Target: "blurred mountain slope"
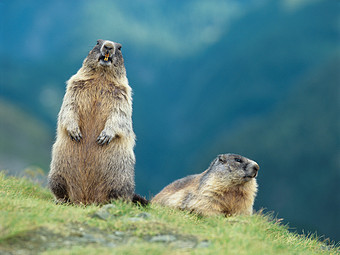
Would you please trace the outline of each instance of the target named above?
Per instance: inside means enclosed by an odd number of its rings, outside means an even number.
[[[12,174],[20,174],[17,170],[21,168],[21,170],[31,167],[37,167],[47,169],[49,165],[51,145],[53,138],[50,131],[46,125],[29,114],[26,113],[17,107],[3,100],[0,100],[0,149],[0,170],[7,170]]]

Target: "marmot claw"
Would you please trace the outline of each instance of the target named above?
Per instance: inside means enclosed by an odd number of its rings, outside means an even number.
[[[116,135],[110,135],[108,134],[104,131],[103,130],[99,136],[98,136],[97,140],[96,140],[99,145],[103,145],[108,144],[112,141],[115,136]]]
[[[80,142],[81,138],[82,140],[82,135],[79,129],[79,127],[77,130],[69,131],[68,132],[71,139],[76,141],[79,142]]]

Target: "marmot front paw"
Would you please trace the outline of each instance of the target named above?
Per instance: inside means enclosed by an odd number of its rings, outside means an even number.
[[[99,136],[98,135],[97,142],[100,146],[101,145],[109,144],[113,139],[114,137],[115,139],[116,134],[113,132],[108,133],[107,131],[103,130]]]
[[[80,142],[81,138],[82,140],[82,135],[80,131],[79,127],[75,127],[77,128],[73,128],[72,130],[69,129],[67,130],[69,135],[70,136],[72,140],[74,140],[78,142]]]

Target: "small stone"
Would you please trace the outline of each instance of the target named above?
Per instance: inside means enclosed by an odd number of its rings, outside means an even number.
[[[120,231],[115,231],[114,234],[115,235],[120,237],[125,236],[125,233]]]
[[[112,209],[117,207],[116,206],[112,204],[108,204],[104,205],[101,209],[94,213],[91,217],[94,218],[98,218],[104,220],[106,220],[112,216],[113,215],[108,212]]]
[[[153,236],[150,240],[150,242],[166,242],[166,243],[175,241],[176,239],[176,237],[172,235],[160,235],[156,236]]]
[[[111,242],[107,243],[105,243],[105,246],[111,248],[113,248],[117,246],[117,245]]]
[[[330,247],[327,245],[321,245],[320,249],[321,247],[321,250],[327,251],[330,250]]]
[[[106,220],[105,221],[111,216],[109,212],[100,210],[96,212],[90,217],[95,218],[97,218],[102,220]]]
[[[48,239],[46,237],[42,235],[41,237],[40,235],[40,237],[42,241],[46,241]]]
[[[130,218],[127,219],[127,220],[132,222],[136,222],[144,220],[142,218],[132,217]]]
[[[65,240],[63,243],[64,246],[69,246],[73,243],[69,240]]]
[[[198,244],[196,248],[205,248],[209,247],[211,243],[207,240],[204,240],[202,241]]]
[[[122,237],[120,237],[116,235],[112,234],[108,234],[107,236],[106,234],[106,238],[110,240],[122,240]]]
[[[136,237],[131,237],[127,240],[127,244],[135,244],[140,240]]]
[[[101,209],[102,210],[110,210],[114,208],[116,208],[116,206],[112,204],[108,204],[104,205]]]
[[[196,242],[192,241],[189,241],[179,240],[177,241],[172,243],[172,246],[176,248],[185,249],[191,249],[195,247],[196,246]]]
[[[151,217],[151,214],[144,212],[139,214],[135,217],[137,217],[147,219]]]
[[[90,242],[95,242],[95,239],[92,235],[85,233],[82,235],[82,239],[87,241]]]

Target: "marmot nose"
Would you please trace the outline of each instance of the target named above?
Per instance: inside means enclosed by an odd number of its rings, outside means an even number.
[[[119,51],[122,46],[121,45],[121,44],[109,41],[105,41],[102,46],[101,51],[103,55],[108,54],[113,55],[118,49]]]
[[[114,49],[114,43],[110,41],[106,41],[103,43],[102,50],[102,51],[106,52],[109,51],[113,51]]]
[[[255,162],[252,168],[256,173],[259,169],[260,168],[258,164],[256,163]]]
[[[113,45],[109,44],[107,44],[103,46],[104,50],[112,50],[113,49]]]

